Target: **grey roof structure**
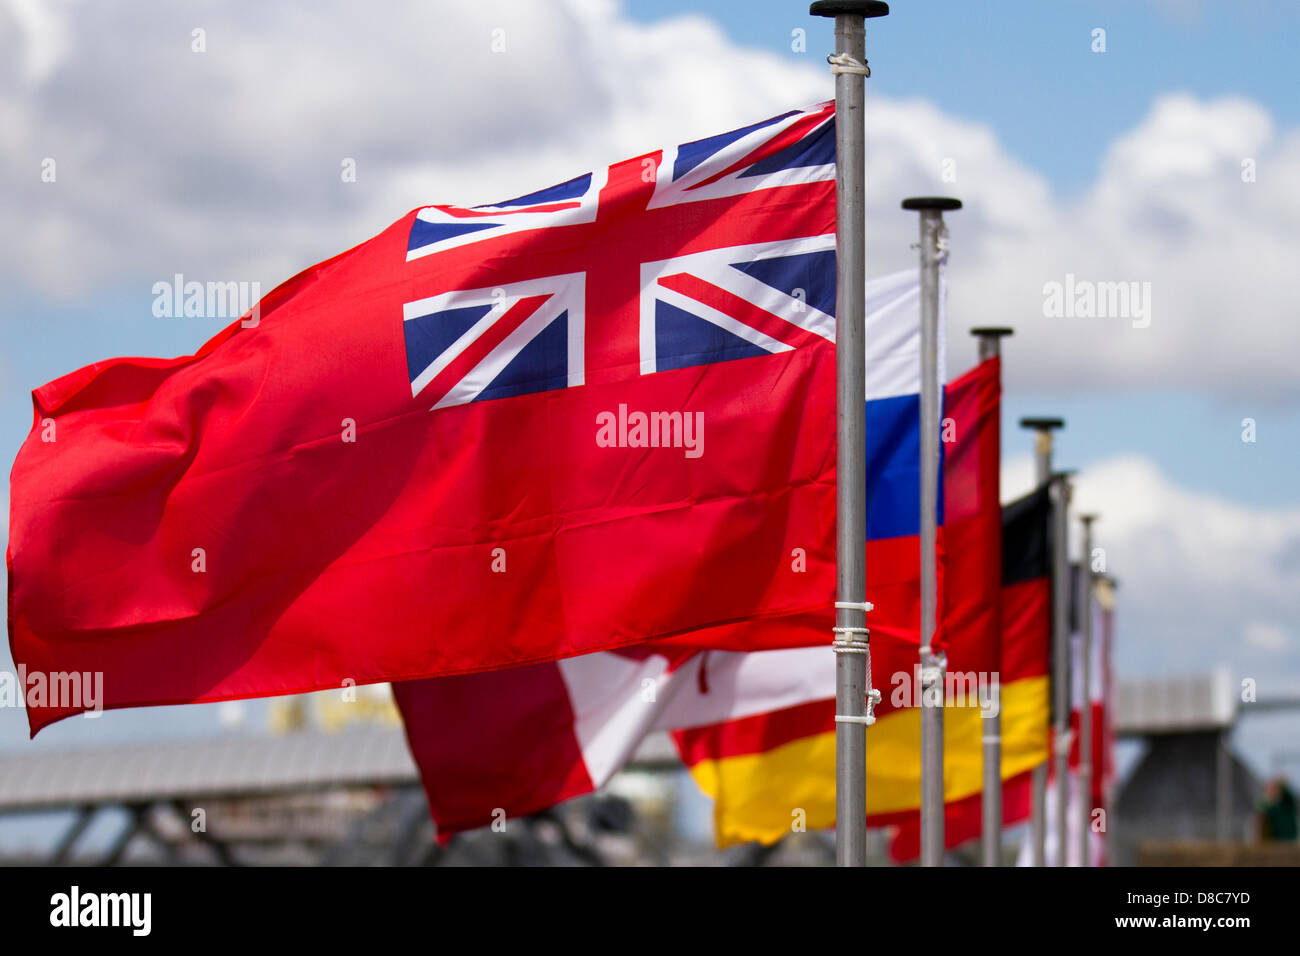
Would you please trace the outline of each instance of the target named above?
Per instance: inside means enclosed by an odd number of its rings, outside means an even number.
[[[1227,671],[1219,670],[1207,673],[1173,677],[1128,679],[1116,683],[1115,732],[1123,736],[1135,736],[1215,730],[1230,727],[1237,718],[1237,701],[1233,679]]]
[[[392,727],[354,727],[338,733],[307,731],[276,736],[248,734],[79,749],[0,752],[0,813],[115,803],[125,804],[197,798],[239,797],[336,787],[414,784],[419,778],[402,731]],[[634,762],[640,767],[678,765],[676,754],[665,734],[650,735],[638,750]]]
[[[158,801],[245,797],[342,787],[412,785],[419,779],[402,731],[391,726],[356,726],[339,732],[303,731],[280,735],[242,734],[75,749],[18,749],[0,752],[0,814],[110,804],[138,804]],[[1223,729],[1232,726],[1239,712],[1231,678],[1225,671],[1185,677],[1125,680],[1117,684],[1115,726],[1119,736],[1141,736]],[[643,741],[632,762],[633,769],[657,769],[681,767],[668,735],[656,732]]]
[[[195,797],[234,797],[336,786],[413,783],[419,778],[401,730],[366,726],[338,733],[303,732],[277,736],[239,735],[80,749],[0,752],[0,813],[105,803],[127,803]]]

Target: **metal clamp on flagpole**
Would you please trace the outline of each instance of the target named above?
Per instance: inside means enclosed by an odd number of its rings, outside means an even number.
[[[942,652],[934,653],[928,645],[920,649],[920,679],[922,694],[922,706],[941,707],[944,703],[941,696],[945,681],[945,676],[947,663],[946,654]],[[927,698],[926,692],[938,689],[938,694],[932,694]]]
[[[830,68],[830,72],[834,75],[846,74],[870,77],[871,73],[869,65],[865,60],[859,60],[847,53],[828,54],[826,58]]]
[[[872,687],[869,636],[869,629],[864,626],[836,626],[831,629],[836,635],[843,635],[832,642],[832,648],[835,654],[860,654],[865,656],[866,711],[865,715],[835,715],[835,722],[857,724],[869,726],[875,723],[874,708],[881,700],[881,693]],[[856,610],[865,613],[872,611],[875,607],[869,602],[835,602],[835,610]],[[858,634],[863,635],[861,640],[855,639]]]

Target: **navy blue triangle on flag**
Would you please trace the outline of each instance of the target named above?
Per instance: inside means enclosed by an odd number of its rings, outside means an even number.
[[[492,305],[480,305],[438,311],[422,316],[409,318],[404,321],[405,347],[410,381],[414,383],[426,369],[470,328],[491,310]]]
[[[801,298],[807,305],[833,317],[836,304],[836,252],[832,250],[768,258],[732,264],[733,268],[793,298]]]
[[[768,351],[708,321],[662,301],[657,301],[655,317],[656,369],[662,371],[716,362],[772,354]]]
[[[568,379],[568,314],[567,309],[550,322],[546,328],[521,349],[518,353],[474,400],[481,401],[520,395],[565,387]]]

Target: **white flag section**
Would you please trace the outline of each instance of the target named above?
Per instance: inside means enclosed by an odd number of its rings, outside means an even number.
[[[1081,806],[1080,782],[1076,768],[1072,767],[1069,776],[1069,802],[1067,824],[1067,848],[1065,865],[1073,867],[1080,866],[1079,849],[1079,829],[1083,824]],[[1046,866],[1059,866],[1059,850],[1057,846],[1055,823],[1057,809],[1056,788],[1049,785],[1046,801],[1047,830],[1044,857]],[[1089,834],[1089,864],[1093,866],[1105,865],[1105,835],[1092,828]],[[1017,860],[1017,866],[1031,866],[1030,843],[1028,838],[1022,842]]]
[[[1098,782],[1104,783],[1106,769],[1100,756],[1109,752],[1107,738],[1109,667],[1109,617],[1102,600],[1095,598],[1091,604],[1092,621],[1091,668],[1088,700],[1092,715],[1093,763],[1091,769],[1094,793],[1099,792]],[[1065,866],[1080,866],[1080,829],[1084,824],[1083,800],[1092,802],[1089,814],[1088,865],[1098,866],[1106,865],[1105,829],[1109,824],[1106,808],[1097,806],[1100,802],[1083,793],[1079,772],[1078,748],[1069,759],[1067,838]],[[1071,662],[1071,741],[1078,742],[1083,698],[1082,633],[1070,634]],[[1049,785],[1046,796],[1046,835],[1044,843],[1044,861],[1046,866],[1059,866],[1060,853],[1057,840],[1058,799],[1055,786]],[[1027,835],[1020,848],[1017,860],[1017,866],[1031,866],[1030,839]]]
[[[920,394],[920,287],[918,270],[910,269],[866,281],[865,295],[866,400]],[[938,383],[946,382],[946,276],[941,270],[938,323]]]
[[[667,658],[655,653],[638,662],[615,652],[602,652],[557,662],[574,716],[574,730],[588,774],[596,788],[604,784],[625,764],[648,732],[703,726],[789,707],[834,695],[834,658],[826,648],[812,647],[747,653],[715,651],[699,652],[672,670]]]

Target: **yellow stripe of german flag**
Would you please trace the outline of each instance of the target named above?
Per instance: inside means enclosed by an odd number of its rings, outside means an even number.
[[[723,847],[750,841],[772,844],[799,826],[813,830],[835,826],[835,732],[831,730],[803,737],[763,752],[700,761],[690,769],[699,787],[715,800],[715,828],[718,844]],[[909,708],[888,713],[867,732],[868,817],[914,810],[920,805],[920,710]],[[1002,687],[1002,779],[1013,777],[1047,760],[1048,680],[1046,676],[1021,679]],[[982,720],[977,706],[945,708],[945,800],[958,800],[980,792],[982,779]]]

